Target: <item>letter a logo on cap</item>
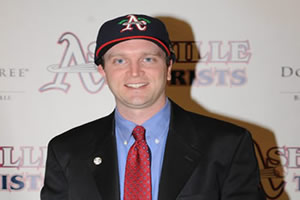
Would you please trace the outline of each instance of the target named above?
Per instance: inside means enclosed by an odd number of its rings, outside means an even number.
[[[147,23],[152,23],[148,20],[143,18],[139,18],[139,20],[136,16],[132,15],[129,15],[127,16],[128,20],[123,20],[118,23],[121,24],[126,27],[121,30],[120,32],[123,32],[129,30],[133,30],[132,24],[133,25],[134,25],[141,31],[145,31],[147,27]]]

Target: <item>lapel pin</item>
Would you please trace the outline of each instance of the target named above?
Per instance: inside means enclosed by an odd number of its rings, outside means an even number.
[[[93,161],[95,165],[100,165],[102,163],[102,159],[99,157],[95,157]]]

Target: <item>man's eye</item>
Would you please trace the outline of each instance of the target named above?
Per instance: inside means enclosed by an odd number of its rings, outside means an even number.
[[[116,64],[121,64],[125,63],[125,60],[123,59],[116,59],[112,62]]]
[[[143,59],[145,60],[143,61],[148,62],[153,62],[153,58],[149,57],[147,57]]]

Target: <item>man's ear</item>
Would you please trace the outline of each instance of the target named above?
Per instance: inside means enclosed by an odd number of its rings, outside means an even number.
[[[170,60],[170,63],[168,67],[167,68],[167,80],[170,81],[171,79],[171,72],[173,64],[173,60]]]
[[[97,69],[100,74],[104,77],[106,76],[103,66],[100,64],[99,64]]]

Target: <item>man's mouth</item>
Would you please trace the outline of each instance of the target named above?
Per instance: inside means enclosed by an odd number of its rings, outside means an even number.
[[[135,89],[143,87],[147,85],[147,83],[129,83],[124,85],[127,87],[132,88],[134,88]]]

